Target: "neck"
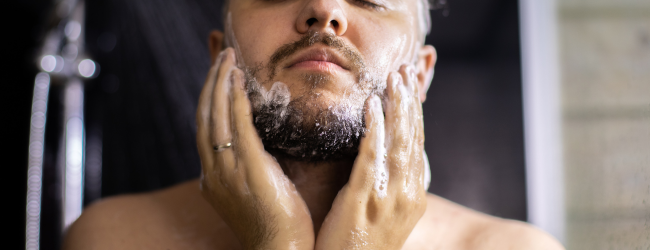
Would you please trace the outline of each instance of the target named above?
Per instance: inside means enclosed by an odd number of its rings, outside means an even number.
[[[354,161],[354,159],[333,161],[311,162],[300,161],[275,156],[284,172],[293,183],[305,202],[311,214],[316,236],[325,218],[328,213],[335,198],[339,191],[348,181]]]

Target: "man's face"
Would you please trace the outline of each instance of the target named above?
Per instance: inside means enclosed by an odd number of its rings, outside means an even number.
[[[249,95],[253,104],[255,125],[268,150],[276,150],[291,156],[305,159],[320,160],[355,156],[359,139],[363,134],[363,109],[365,101],[370,94],[383,94],[388,73],[397,70],[401,64],[414,63],[418,51],[417,0],[231,0],[226,27],[226,41],[237,50],[239,65],[247,72]]]

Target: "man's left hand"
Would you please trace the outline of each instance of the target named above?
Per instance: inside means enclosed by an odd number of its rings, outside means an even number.
[[[422,108],[418,92],[417,79],[414,67],[403,65],[398,72],[391,72],[388,79],[386,100],[384,100],[386,111],[384,116],[381,102],[377,96],[371,96],[366,103],[366,135],[361,142],[358,155],[355,161],[349,181],[338,194],[318,234],[315,249],[323,250],[340,249],[400,249],[423,214],[426,208],[426,192],[424,186],[424,167],[423,152],[424,136],[422,116]]]

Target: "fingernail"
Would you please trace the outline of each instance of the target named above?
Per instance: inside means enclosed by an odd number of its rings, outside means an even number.
[[[390,78],[390,91],[395,92],[399,83],[399,77],[398,79],[399,73],[393,72],[391,72],[389,76]]]
[[[379,97],[375,95],[373,95],[370,100],[371,108],[376,112],[381,112],[382,104],[381,106],[381,101]]]
[[[376,105],[375,101],[374,99],[375,95],[372,95],[369,97],[368,104],[369,109],[374,110],[374,109]]]
[[[225,59],[226,56],[225,56],[227,52],[227,50],[222,50],[224,51],[221,51],[215,61],[215,63],[222,64]]]
[[[229,48],[230,52],[229,50],[228,57],[236,63],[236,57],[235,52],[233,48]]]
[[[395,86],[402,85],[404,83],[404,79],[402,77],[399,73],[397,73],[393,74],[393,75],[395,83],[394,87]]]

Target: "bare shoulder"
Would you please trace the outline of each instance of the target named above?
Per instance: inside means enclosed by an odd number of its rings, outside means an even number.
[[[122,248],[135,244],[133,236],[141,234],[143,230],[147,230],[145,225],[154,225],[160,223],[157,218],[160,212],[150,194],[140,194],[138,195],[126,195],[109,198],[96,202],[85,209],[82,214],[71,226],[68,230],[65,237],[63,249],[113,249]]]
[[[544,231],[538,229],[527,223],[518,221],[493,218],[493,221],[480,226],[480,230],[476,232],[474,239],[470,241],[471,249],[504,249],[559,250],[564,248],[558,241]]]
[[[406,243],[404,249],[455,249],[478,250],[505,249],[543,249],[547,250],[564,249],[562,245],[550,235],[525,222],[503,219],[495,217],[475,211],[429,193],[427,199],[427,210],[414,230],[411,236]]]
[[[104,199],[93,204],[86,208],[78,220],[69,228],[64,241],[63,250],[88,249],[164,249],[168,248],[191,249],[214,249],[215,245],[222,245],[226,242],[215,243],[216,235],[228,235],[229,232],[218,232],[224,227],[218,227],[221,222],[218,216],[201,197],[198,191],[198,182],[191,181],[164,190],[148,193],[133,195],[125,195]]]

